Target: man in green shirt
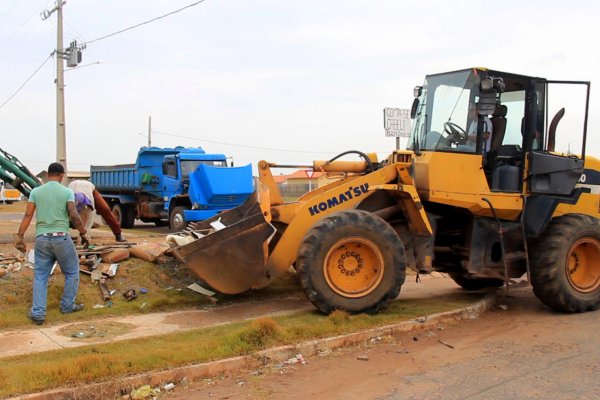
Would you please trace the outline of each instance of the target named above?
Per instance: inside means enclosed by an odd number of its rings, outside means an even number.
[[[78,292],[79,276],[79,261],[75,247],[68,233],[69,227],[69,220],[80,233],[84,245],[89,245],[89,238],[75,207],[73,191],[61,184],[64,174],[64,167],[58,163],[52,163],[48,168],[48,183],[33,189],[30,194],[26,211],[15,239],[15,247],[25,254],[26,246],[23,237],[30,224],[35,211],[36,218],[35,267],[34,274],[32,307],[28,314],[29,318],[38,325],[43,324],[45,320],[47,297],[47,289],[49,277],[54,263],[58,261],[65,280],[63,295],[61,299],[60,307],[61,313],[69,313],[82,310],[84,305],[74,303]]]

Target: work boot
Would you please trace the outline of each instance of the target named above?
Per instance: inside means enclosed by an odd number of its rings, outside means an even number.
[[[60,310],[62,314],[67,314],[75,312],[78,312],[84,309],[84,304],[75,304],[72,310],[66,311]]]
[[[31,314],[31,311],[29,311],[27,315],[30,320],[35,324],[37,325],[41,325],[45,322],[44,319],[39,319],[35,317]]]
[[[123,238],[122,233],[120,233],[115,235],[115,240],[118,242],[124,242],[127,240]]]

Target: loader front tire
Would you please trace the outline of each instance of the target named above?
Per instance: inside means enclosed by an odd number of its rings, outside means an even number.
[[[403,243],[392,227],[383,219],[369,212],[358,210],[350,210],[337,213],[324,218],[313,226],[307,233],[299,249],[296,264],[296,268],[304,291],[309,299],[321,312],[328,314],[336,310],[342,310],[351,313],[377,313],[388,305],[389,301],[397,297],[405,280],[406,258]]]
[[[533,245],[531,251],[531,280],[534,294],[546,305],[555,310],[570,313],[594,310],[600,306],[600,221],[590,216],[578,214],[572,214],[559,217],[550,222],[549,226],[543,234]]]

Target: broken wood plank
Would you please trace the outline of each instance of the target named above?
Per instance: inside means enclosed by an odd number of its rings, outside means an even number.
[[[106,280],[105,278],[101,278],[100,281],[99,285],[101,294],[104,301],[108,301],[110,298],[109,290],[108,289],[106,285]]]

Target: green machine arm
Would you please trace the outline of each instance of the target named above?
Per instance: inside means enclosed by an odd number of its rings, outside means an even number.
[[[42,184],[38,178],[14,156],[0,148],[0,179],[11,185],[18,190],[25,196],[29,196],[32,189],[41,185]]]

